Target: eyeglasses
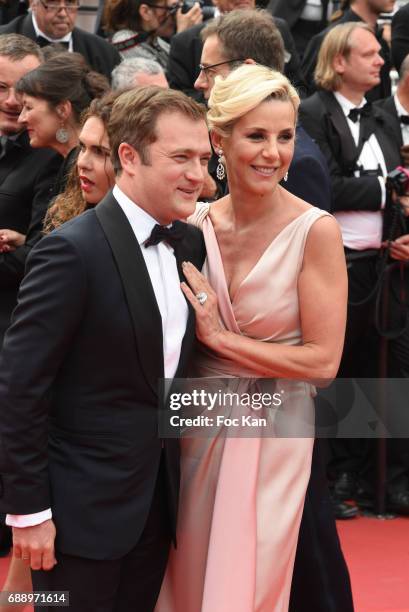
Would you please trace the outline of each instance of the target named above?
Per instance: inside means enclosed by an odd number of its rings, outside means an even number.
[[[245,58],[239,58],[235,59],[224,61],[211,65],[209,65],[199,64],[199,68],[200,72],[203,72],[206,77],[208,77],[212,70],[217,67],[228,64],[230,64],[238,62],[243,62]]]
[[[48,11],[58,11],[62,9],[66,10],[67,12],[71,12],[77,10],[79,6],[79,0],[48,0],[46,3],[44,0],[40,0],[40,2],[44,8]]]
[[[18,99],[20,99],[21,95],[22,94],[16,94],[15,88],[4,83],[0,83],[0,99],[3,100],[8,98],[11,90],[13,90],[14,94],[14,96]]]

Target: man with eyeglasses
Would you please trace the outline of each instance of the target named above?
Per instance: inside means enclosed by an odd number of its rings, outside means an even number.
[[[180,90],[199,101],[203,101],[202,94],[193,86],[199,74],[199,66],[203,45],[201,33],[206,24],[202,23],[188,29],[172,38],[167,69],[167,77],[171,88]],[[288,26],[283,19],[274,18],[275,24],[279,30],[283,40],[285,49],[285,64],[284,73],[297,88],[302,95],[305,88],[300,67],[300,63],[293,39]],[[216,7],[216,16],[225,15],[234,10],[241,10],[256,9],[256,0],[213,0]]]
[[[59,43],[66,47],[68,51],[81,53],[91,68],[109,77],[115,66],[120,63],[121,58],[117,50],[109,43],[100,37],[75,27],[75,23],[78,12],[79,0],[30,0],[31,11],[26,15],[18,17],[0,28],[0,34],[9,33],[16,33],[21,34],[33,40],[41,47],[54,43]]]

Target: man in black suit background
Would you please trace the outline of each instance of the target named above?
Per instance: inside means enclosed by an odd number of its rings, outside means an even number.
[[[306,130],[314,138],[326,157],[330,172],[333,192],[332,211],[340,224],[348,264],[349,302],[345,344],[339,374],[342,378],[377,378],[379,371],[376,356],[379,351],[380,336],[375,324],[375,296],[373,291],[377,284],[382,241],[389,237],[390,225],[390,207],[386,209],[386,174],[400,164],[400,148],[389,117],[379,108],[366,104],[365,94],[379,83],[383,60],[380,54],[381,47],[372,30],[367,24],[357,22],[338,25],[328,33],[320,50],[315,76],[319,90],[301,104],[301,118]],[[360,486],[359,505],[371,505],[374,488],[374,462],[369,445],[360,439],[338,439],[330,441],[331,451],[329,470],[334,479],[334,495],[341,500],[355,498],[358,479]],[[394,470],[392,464],[388,464],[387,511],[407,514],[409,510],[409,482]],[[409,373],[409,329],[389,342],[389,362],[388,377],[407,377]],[[397,273],[391,280],[390,303],[390,316],[394,330],[400,318],[402,306],[397,296],[401,295],[400,277]],[[402,236],[389,244],[389,254],[393,260],[409,261],[408,230],[406,221]],[[387,446],[394,455],[393,440]],[[343,408],[348,412],[349,406]]]
[[[20,35],[11,34],[0,36],[0,275],[0,348],[2,343],[4,334],[10,322],[11,313],[16,304],[18,288],[23,277],[26,258],[30,249],[41,236],[43,220],[51,197],[53,184],[62,161],[60,156],[48,149],[31,149],[28,136],[18,119],[22,107],[21,102],[15,95],[14,87],[19,78],[39,65],[42,60],[41,50],[35,43]]]
[[[320,48],[324,38],[328,31],[335,26],[342,23],[353,22],[363,22],[369,24],[373,29],[377,39],[381,47],[380,54],[384,62],[381,68],[380,79],[376,85],[365,94],[368,101],[374,101],[391,95],[391,82],[390,77],[391,65],[389,45],[382,35],[382,29],[377,26],[377,20],[382,13],[392,11],[395,3],[394,0],[343,0],[343,5],[344,9],[336,20],[331,23],[329,27],[313,37],[305,51],[302,63],[302,69],[303,77],[309,89],[309,93],[313,93],[316,88],[314,80],[314,73]]]
[[[0,361],[0,414],[2,495],[0,505],[13,529],[14,553],[31,565],[34,590],[69,591],[72,612],[121,612],[125,610],[153,610],[164,573],[171,538],[175,536],[179,475],[178,441],[158,439],[159,380],[184,376],[194,337],[194,316],[180,289],[182,260],[188,260],[200,267],[204,258],[202,234],[196,228],[174,221],[191,215],[202,186],[211,148],[203,108],[179,92],[152,86],[124,93],[115,101],[108,129],[117,184],[98,206],[43,238],[31,253],[12,326],[7,333]]]
[[[167,69],[167,76],[170,87],[180,90],[199,101],[203,100],[201,93],[193,86],[199,74],[200,70],[199,66],[203,45],[201,33],[207,22],[205,22],[177,34],[172,38]],[[284,41],[285,53],[285,74],[300,91],[301,95],[305,89],[300,67],[300,61],[288,26],[284,20],[278,18],[274,20]],[[221,15],[229,13],[234,10],[246,10],[255,9],[255,0],[217,0],[217,14]]]
[[[406,3],[395,13],[392,20],[391,37],[391,46],[393,62],[396,69],[400,72],[401,64],[409,52],[409,4]]]
[[[328,612],[329,608],[336,612],[352,612],[353,605],[348,572],[338,538],[325,474],[320,440],[315,440],[310,480],[307,490],[300,530],[294,569],[289,610],[293,612]],[[238,10],[229,13],[208,24],[202,32],[204,41],[201,61],[202,69],[194,86],[202,91],[205,98],[209,99],[216,75],[225,76],[241,62],[231,62],[241,53],[245,63],[259,63],[281,72],[284,64],[284,53],[283,44],[271,14],[266,11]],[[313,204],[328,210],[331,198],[329,174],[324,157],[318,148],[301,126],[297,126],[294,156],[288,172],[289,178],[283,185],[296,195]],[[343,512],[348,511],[348,507],[343,503]]]
[[[117,50],[109,43],[100,37],[75,27],[75,22],[78,12],[79,0],[31,0],[31,11],[26,15],[19,16],[9,23],[0,27],[0,34],[9,33],[16,33],[21,34],[37,42],[40,47],[53,43],[59,43],[65,46],[68,51],[73,51],[82,54],[90,67],[104,75],[109,79],[112,71],[116,65],[120,63],[121,58]]]

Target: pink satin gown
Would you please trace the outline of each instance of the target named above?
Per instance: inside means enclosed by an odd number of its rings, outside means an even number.
[[[267,437],[252,438],[226,437],[221,430],[219,436],[204,438],[186,438],[181,440],[181,464],[182,474],[176,550],[172,549],[156,612],[287,612],[288,608],[295,552],[306,490],[309,478],[313,440],[313,386],[299,381],[280,381],[279,387],[291,395],[290,411],[300,415],[310,424],[309,437]],[[208,212],[209,204],[199,204],[191,221],[203,230],[207,251],[204,273],[218,296],[221,323],[230,331],[267,342],[297,345],[302,342],[297,287],[297,280],[301,268],[306,237],[313,223],[327,213],[312,207],[291,222],[278,234],[242,283],[231,301],[229,295],[217,240]],[[195,358],[195,375],[205,377],[258,377],[257,371],[246,370],[236,363],[220,358],[201,347]],[[236,378],[236,387],[242,384]]]

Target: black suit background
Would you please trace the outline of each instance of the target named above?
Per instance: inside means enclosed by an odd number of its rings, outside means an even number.
[[[302,64],[302,74],[311,95],[316,89],[314,79],[314,74],[319,52],[323,39],[328,31],[337,25],[348,22],[361,22],[363,21],[352,9],[347,9],[340,18],[333,22],[324,30],[312,38],[304,54]],[[388,43],[383,39],[381,29],[377,29],[376,33],[376,37],[381,46],[380,54],[385,62],[381,69],[380,74],[381,79],[380,84],[375,87],[366,94],[367,100],[372,102],[391,95],[391,85],[390,74],[391,68],[390,51]]]
[[[194,89],[194,84],[199,74],[199,67],[203,45],[200,33],[206,24],[202,23],[192,27],[176,35],[172,38],[167,69],[167,77],[171,88],[182,91],[191,97],[199,101],[203,101],[202,93]],[[300,68],[300,64],[293,40],[288,27],[285,21],[278,18],[274,20],[283,38],[285,49],[291,56],[290,60],[285,66],[285,74],[295,86],[304,89],[305,87]]]
[[[91,68],[104,75],[110,80],[112,71],[121,61],[120,55],[113,45],[100,37],[75,27],[72,32],[73,51],[80,53],[85,59]],[[0,34],[12,33],[16,33],[24,35],[32,40],[36,41],[36,36],[32,20],[31,13],[23,16],[18,17],[9,23],[0,27]]]
[[[396,140],[400,148],[403,144],[402,131],[393,95],[389,97],[376,102],[376,107],[381,109],[389,115],[390,121],[390,125],[391,129],[393,129]]]
[[[27,236],[25,245],[17,248],[14,252],[0,254],[0,349],[2,344],[4,334],[10,322],[11,313],[16,304],[19,285],[23,277],[26,259],[31,247],[41,238],[43,220],[52,195],[53,185],[63,158],[49,149],[31,149],[27,135],[24,131],[15,142],[8,141],[4,155],[0,160],[0,229],[13,229]]]

